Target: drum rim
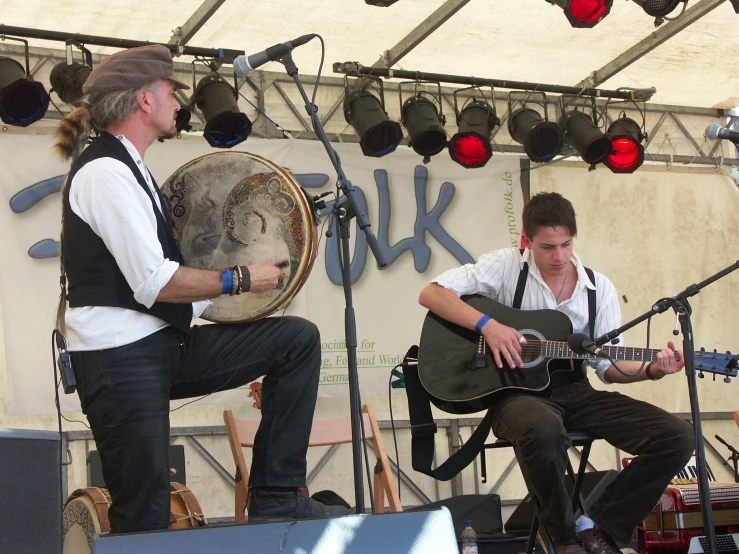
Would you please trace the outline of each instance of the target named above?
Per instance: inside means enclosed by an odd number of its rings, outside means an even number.
[[[238,151],[234,150],[225,152],[212,152],[196,157],[175,169],[165,181],[165,185],[170,182],[172,177],[187,167],[195,164],[203,159],[218,156],[244,155],[262,162],[275,172],[290,186],[299,205],[306,236],[306,246],[302,252],[296,273],[289,286],[274,300],[248,317],[237,319],[215,317],[208,314],[208,307],[199,318],[216,323],[227,324],[251,322],[272,315],[285,305],[290,303],[302,286],[310,273],[318,253],[318,229],[306,192],[292,175],[292,174],[265,157],[246,151]]]

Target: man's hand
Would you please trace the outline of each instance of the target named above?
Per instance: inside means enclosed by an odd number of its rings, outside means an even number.
[[[262,293],[272,290],[277,286],[279,277],[282,275],[282,270],[276,264],[274,259],[271,260],[256,262],[248,266],[250,281],[248,292],[255,293]]]
[[[523,362],[520,355],[523,346],[526,342],[522,335],[517,330],[499,323],[494,320],[490,320],[482,327],[482,334],[488,346],[492,352],[497,366],[502,369],[503,367],[502,359],[504,358],[508,364],[508,368],[523,367]]]
[[[655,379],[657,379],[669,374],[678,373],[684,366],[684,356],[683,351],[677,351],[680,357],[680,361],[677,361],[675,357],[675,344],[670,340],[667,345],[667,348],[657,353],[657,358],[650,369],[650,372]]]

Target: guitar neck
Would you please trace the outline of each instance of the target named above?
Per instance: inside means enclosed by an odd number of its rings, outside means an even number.
[[[609,358],[615,360],[637,361],[641,362],[644,361],[649,362],[657,360],[657,354],[661,350],[631,347],[601,346],[601,350],[608,354]],[[603,358],[590,353],[586,354],[576,353],[570,349],[568,343],[559,341],[541,341],[542,355],[549,358],[557,358],[578,359],[595,360]]]

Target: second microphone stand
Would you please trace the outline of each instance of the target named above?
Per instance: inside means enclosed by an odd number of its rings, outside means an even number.
[[[701,509],[706,535],[708,550],[709,554],[717,554],[717,547],[706,465],[705,454],[697,389],[694,359],[694,345],[692,327],[690,317],[692,310],[687,298],[697,294],[703,288],[739,268],[739,261],[699,283],[690,286],[680,293],[670,298],[661,299],[653,305],[651,310],[629,322],[618,329],[612,331],[598,338],[594,342],[596,346],[602,346],[643,321],[672,308],[678,316],[683,336],[683,343],[685,370],[688,386],[695,443],[696,461]]]
[[[356,512],[361,513],[365,512],[361,445],[364,434],[357,366],[357,342],[356,323],[352,299],[350,267],[349,226],[352,218],[356,218],[359,228],[365,233],[367,240],[380,268],[386,267],[388,263],[374,235],[372,234],[367,216],[362,211],[356,199],[355,192],[343,171],[338,155],[333,148],[317,115],[317,108],[308,97],[298,77],[298,69],[289,53],[280,60],[296,84],[305,103],[306,110],[311,119],[315,133],[325,148],[337,175],[337,186],[346,197],[347,202],[341,202],[338,194],[334,205],[333,212],[338,232],[342,282],[345,298],[345,329],[350,402]]]

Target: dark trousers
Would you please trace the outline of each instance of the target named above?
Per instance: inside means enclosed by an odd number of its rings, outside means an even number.
[[[100,454],[104,479],[113,499],[108,513],[113,533],[168,528],[170,516],[169,473],[169,400],[193,397],[242,386],[264,375],[262,421],[255,439],[249,486],[305,487],[307,447],[317,395],[320,359],[320,337],[315,325],[298,317],[265,318],[248,324],[194,326],[188,336],[168,327],[131,344],[111,349],[71,353],[83,411],[87,416]]]
[[[525,480],[540,503],[543,522],[557,543],[575,536],[575,521],[571,501],[565,488],[563,478],[566,473],[568,450],[571,445],[567,432],[587,432],[636,457],[605,490],[588,512],[589,517],[614,538],[623,543],[629,542],[634,529],[653,508],[670,481],[688,461],[694,449],[692,426],[657,407],[617,393],[594,390],[586,379],[573,384],[553,388],[549,399],[521,393],[507,398],[494,410],[493,427],[494,435],[513,443]]]

